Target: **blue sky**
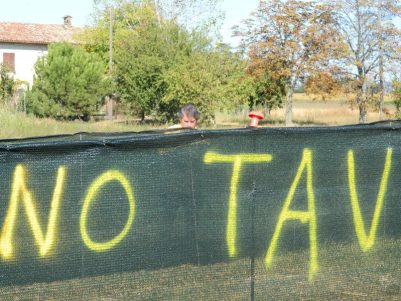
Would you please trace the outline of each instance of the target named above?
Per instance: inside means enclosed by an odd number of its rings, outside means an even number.
[[[73,17],[72,21],[74,26],[80,26],[89,25],[90,21],[90,15],[93,10],[93,0],[65,0],[61,1],[53,0],[10,0],[3,3],[0,10],[0,22],[17,22],[32,23],[61,24],[63,15],[70,15]],[[225,13],[225,21],[222,27],[221,32],[224,42],[232,44],[234,47],[239,41],[231,37],[231,32],[230,28],[235,25],[240,23],[240,21],[248,17],[251,12],[257,8],[259,0],[222,0],[221,7]]]

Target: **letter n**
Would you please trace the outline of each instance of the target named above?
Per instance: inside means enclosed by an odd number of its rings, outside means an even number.
[[[19,204],[22,201],[34,239],[39,248],[39,253],[41,257],[45,257],[51,250],[54,245],[56,237],[57,221],[64,180],[66,171],[64,167],[59,167],[56,182],[50,207],[50,210],[46,233],[44,234],[40,225],[37,213],[37,209],[31,192],[28,190],[26,182],[26,171],[23,165],[17,165],[15,169],[11,190],[11,194],[8,208],[2,230],[0,240],[0,254],[5,260],[9,260],[13,258],[13,238],[15,225],[17,221]]]

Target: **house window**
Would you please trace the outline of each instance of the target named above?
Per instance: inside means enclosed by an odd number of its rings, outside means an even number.
[[[3,65],[8,68],[8,70],[14,73],[15,73],[15,53],[3,53]]]

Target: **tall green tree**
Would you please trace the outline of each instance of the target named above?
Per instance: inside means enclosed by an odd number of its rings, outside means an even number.
[[[163,81],[163,74],[183,57],[190,54],[193,47],[189,34],[175,23],[167,20],[160,24],[155,7],[151,4],[146,3],[136,5],[128,4],[115,9],[116,20],[120,20],[115,31],[114,52],[114,64],[113,73],[116,85],[116,90],[122,103],[130,114],[139,113],[143,119],[147,114],[157,118],[160,114],[160,103],[165,91],[165,85]]]
[[[242,43],[247,47],[247,51],[251,61],[251,65],[264,68],[275,80],[284,79],[286,99],[286,125],[292,125],[292,98],[295,87],[301,79],[318,72],[327,67],[329,60],[339,55],[342,50],[340,38],[337,34],[333,24],[331,6],[323,5],[318,1],[282,0],[272,0],[270,1],[260,1],[259,6],[250,19],[246,20],[245,27],[236,29],[236,35],[243,37]]]
[[[41,117],[52,117],[58,119],[77,119],[88,120],[90,115],[98,111],[103,102],[103,98],[109,91],[109,81],[105,76],[106,66],[100,59],[97,54],[90,54],[80,47],[64,43],[49,45],[48,54],[38,60],[35,66],[35,75],[32,89],[27,95],[27,110]]]
[[[122,2],[117,6],[113,7],[113,74],[116,93],[127,114],[133,115],[138,114],[143,118],[149,115],[161,121],[169,121],[173,118],[180,105],[187,102],[192,102],[198,105],[205,120],[213,119],[214,110],[224,107],[229,107],[234,103],[246,98],[245,77],[245,65],[240,57],[231,53],[226,47],[215,46],[210,37],[200,30],[189,29],[177,22],[175,18],[169,19],[159,13],[153,1],[139,1],[138,3]],[[88,30],[83,39],[88,50],[101,53],[106,63],[107,54],[109,14],[106,9],[97,16],[97,23],[93,28]]]
[[[162,105],[170,108],[166,113],[168,118],[171,119],[180,106],[189,102],[193,103],[201,110],[204,120],[213,122],[215,117],[214,112],[221,110],[233,110],[242,104],[246,104],[254,93],[252,84],[252,79],[245,72],[246,65],[239,55],[230,52],[227,48],[223,47],[216,47],[213,51],[201,52],[196,52],[182,60],[166,72],[163,78],[164,85],[166,86],[166,92],[162,99]]]

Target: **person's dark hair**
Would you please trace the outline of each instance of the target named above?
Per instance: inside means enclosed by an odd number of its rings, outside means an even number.
[[[186,115],[186,116],[195,118],[197,121],[200,117],[200,114],[196,107],[192,104],[191,103],[187,103],[180,109],[177,115],[180,120]]]

